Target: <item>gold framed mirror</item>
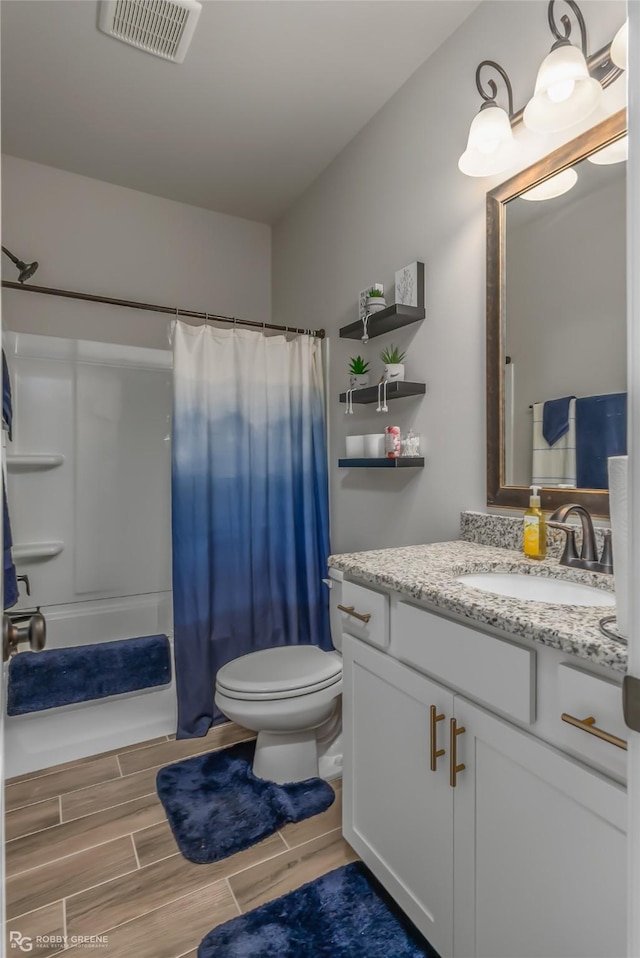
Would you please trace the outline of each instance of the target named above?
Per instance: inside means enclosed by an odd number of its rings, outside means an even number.
[[[537,437],[535,423],[546,400],[574,397],[606,398],[596,392],[626,399],[625,208],[625,162],[600,163],[592,157],[625,137],[627,126],[626,110],[621,110],[487,193],[486,212],[487,244],[486,306],[487,502],[489,506],[527,508],[533,478],[554,470],[536,469]],[[552,510],[567,502],[579,502],[595,516],[609,516],[609,497],[605,482],[581,487],[554,475],[541,483],[542,508]],[[579,165],[580,192],[570,201],[559,195],[549,203],[523,202],[522,195],[562,174],[577,180],[573,173],[563,173]],[[602,475],[603,463],[599,461],[598,470],[582,469],[582,476]],[[597,193],[598,213],[585,198]],[[570,220],[575,234],[563,233]],[[596,170],[610,170],[607,180]]]

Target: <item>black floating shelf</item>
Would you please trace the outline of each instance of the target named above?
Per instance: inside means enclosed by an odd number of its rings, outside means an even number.
[[[337,460],[339,468],[379,468],[392,469],[414,467],[424,467],[425,461],[423,457],[399,457],[395,458],[346,458]]]
[[[424,319],[426,314],[425,309],[401,304],[394,304],[378,312],[370,315],[368,323],[368,334],[370,339]],[[340,329],[340,337],[357,340],[362,339],[363,331],[363,321],[358,321]]]
[[[386,396],[388,400],[413,396],[424,395],[426,391],[426,384],[400,381],[402,382],[387,382],[387,387]],[[378,385],[354,389],[352,396],[352,402],[355,404],[370,404],[378,402],[379,394]],[[340,393],[340,402],[346,403],[346,393]],[[380,398],[382,399],[385,391],[381,388],[380,393]]]

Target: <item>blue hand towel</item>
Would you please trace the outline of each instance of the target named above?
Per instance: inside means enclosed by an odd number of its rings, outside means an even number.
[[[7,362],[5,353],[3,348],[2,353],[2,374],[3,396],[3,421],[7,424],[8,430],[8,434],[10,441],[12,438],[12,421],[13,415],[11,386]]]
[[[574,396],[568,396],[558,399],[544,402],[543,409],[543,417],[542,432],[545,440],[551,447],[569,431],[569,412],[571,400],[575,398]]]
[[[3,571],[4,593],[4,610],[8,609],[12,607],[17,603],[19,596],[16,571],[11,552],[12,540],[5,485],[3,481]]]
[[[576,400],[576,450],[577,484],[579,488],[608,489],[608,457],[627,455],[627,393],[616,393],[604,395],[587,397]]]
[[[3,475],[3,569],[4,591],[4,609],[9,609],[17,603],[19,597],[16,571],[11,552],[12,540],[6,492],[6,483]],[[12,420],[13,416],[11,386],[6,357],[4,350],[2,350],[3,417],[3,421],[7,424],[9,439],[12,439]]]

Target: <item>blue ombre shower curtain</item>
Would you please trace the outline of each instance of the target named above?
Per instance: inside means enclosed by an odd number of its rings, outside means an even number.
[[[228,661],[248,652],[275,646],[311,643],[325,649],[331,648],[327,590],[323,583],[328,553],[328,487],[321,341],[305,335],[292,339],[239,329],[222,330],[208,326],[194,327],[176,321],[173,340],[174,399],[172,485],[173,579],[176,676],[178,700],[178,738],[201,736],[221,717],[213,702],[216,671]]]

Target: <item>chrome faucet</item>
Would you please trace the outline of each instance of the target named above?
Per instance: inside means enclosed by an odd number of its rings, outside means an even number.
[[[569,503],[558,508],[551,516],[547,522],[548,526],[562,530],[566,535],[566,539],[564,551],[560,559],[560,565],[608,574],[613,574],[613,568],[611,538],[611,530],[604,530],[604,542],[601,558],[597,558],[594,527],[592,519],[586,508],[582,505]],[[580,518],[582,529],[582,543],[580,556],[578,556],[575,536],[576,530],[574,526],[566,521],[571,513],[576,513]]]

